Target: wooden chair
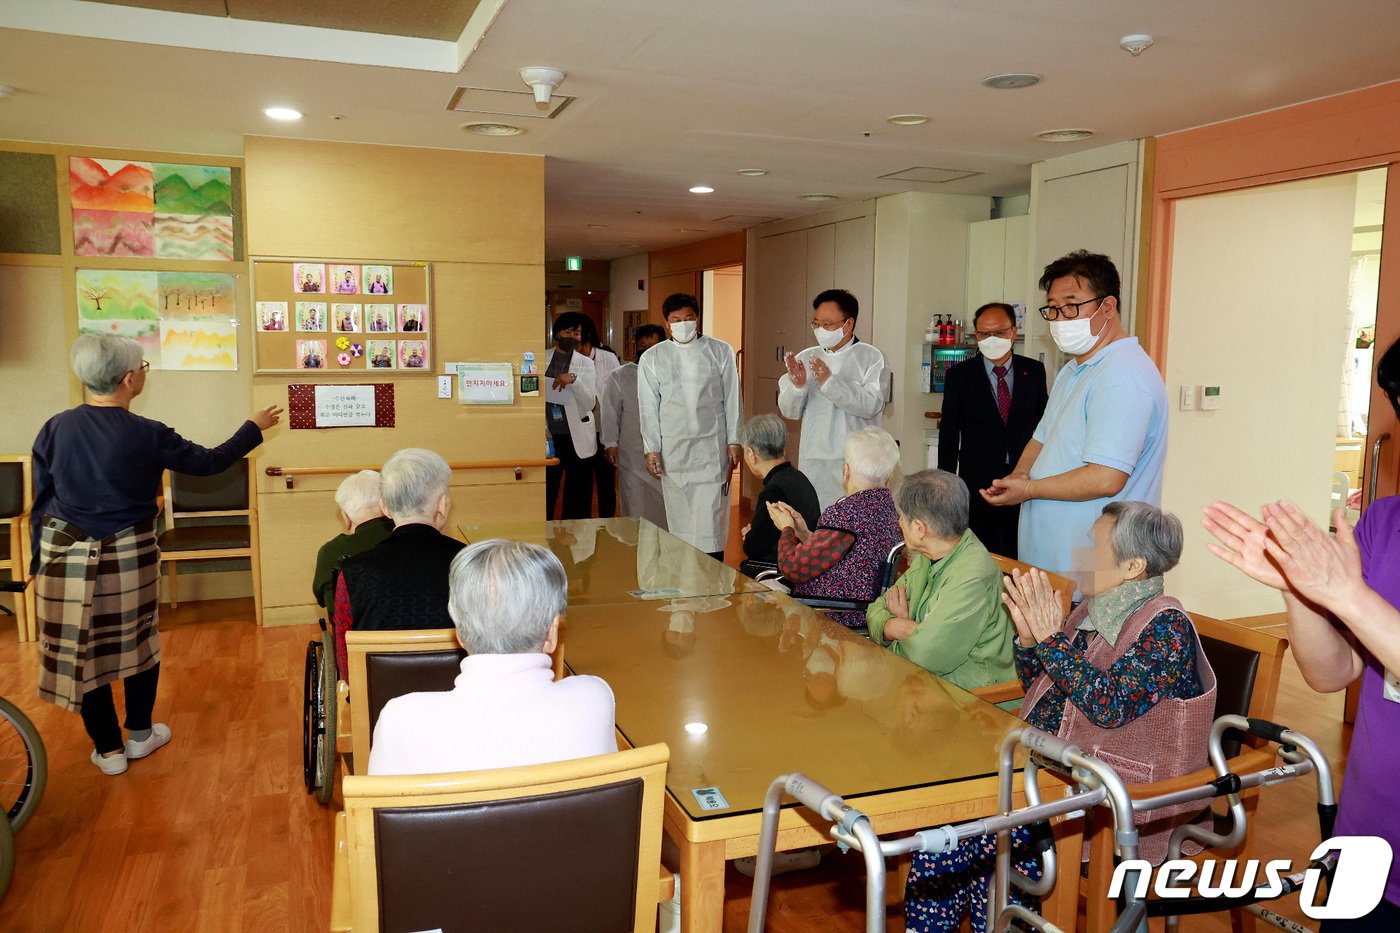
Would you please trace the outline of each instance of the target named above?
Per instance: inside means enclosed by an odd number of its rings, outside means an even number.
[[[178,565],[181,561],[244,558],[250,559],[256,621],[261,626],[263,617],[255,467],[252,458],[244,458],[224,472],[210,476],[198,476],[166,471],[164,484],[165,529],[158,538],[162,564],[166,565],[171,607],[178,606]],[[179,524],[182,520],[212,518],[242,520],[214,523]]]
[[[1018,680],[1010,680],[970,691],[990,703],[998,704],[1024,697],[1024,690]],[[1075,584],[1071,579],[1047,571],[1046,573],[1052,588],[1060,600],[1062,609],[1067,616],[1070,611]],[[1035,567],[1022,561],[991,553],[992,558],[1005,576],[1010,576],[1013,570],[1018,570],[1025,574]]]
[[[369,933],[386,930],[500,931],[577,930],[654,931],[659,898],[671,896],[657,885],[668,747],[659,744],[610,754],[535,766],[420,776],[348,776],[343,785],[345,809],[337,818],[330,930]]]
[[[337,751],[351,756],[345,762],[347,775],[367,767],[373,730],[381,710],[390,699],[412,692],[449,690],[460,673],[460,662],[467,655],[458,643],[455,628],[397,631],[347,631],[346,638],[348,671],[339,684],[338,698],[342,698],[337,721]]]
[[[31,512],[33,500],[32,457],[27,454],[17,455],[0,455],[0,527],[0,570],[8,571],[10,579],[17,583],[27,580],[31,553]],[[15,593],[15,611],[19,641],[34,641],[37,637],[36,601],[32,589]]]

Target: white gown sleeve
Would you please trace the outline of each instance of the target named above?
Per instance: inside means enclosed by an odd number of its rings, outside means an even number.
[[[623,403],[619,379],[609,377],[603,391],[599,407],[599,424],[603,447],[617,447],[619,442]]]
[[[661,453],[661,433],[660,416],[661,396],[658,386],[658,375],[655,371],[655,347],[639,361],[637,387],[640,423],[643,442],[644,453]]]
[[[790,376],[785,371],[778,381],[779,389],[777,402],[779,410],[783,417],[792,420],[797,420],[801,418],[805,409],[808,396],[808,390],[812,383],[809,374],[807,383],[801,387],[797,387]],[[805,362],[799,354],[799,360],[805,367]]]
[[[725,354],[723,364],[724,368],[722,377],[724,387],[727,436],[726,445],[735,445],[739,443],[739,428],[742,415],[742,404],[735,352],[726,342],[724,346]]]
[[[820,391],[836,408],[863,419],[873,419],[885,408],[885,371],[888,367],[881,353],[878,358],[863,367],[848,367],[845,373],[832,373],[824,384],[820,386]]]

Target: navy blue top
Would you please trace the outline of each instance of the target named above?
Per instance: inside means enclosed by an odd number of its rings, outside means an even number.
[[[231,438],[213,450],[188,441],[165,425],[120,408],[83,405],[53,416],[38,433],[33,448],[34,496],[32,574],[37,574],[41,520],[47,515],[78,525],[95,541],[155,517],[164,469],[195,475],[212,475],[225,470],[262,443],[261,430],[251,421],[245,422]]]

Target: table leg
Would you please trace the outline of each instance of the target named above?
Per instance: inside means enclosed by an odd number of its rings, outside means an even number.
[[[724,877],[725,863],[723,842],[696,843],[680,840],[681,920],[683,933],[721,933],[723,927],[724,905]]]

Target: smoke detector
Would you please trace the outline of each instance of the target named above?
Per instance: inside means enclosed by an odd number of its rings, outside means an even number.
[[[1132,34],[1121,38],[1119,44],[1121,48],[1129,52],[1133,57],[1137,57],[1146,49],[1154,44],[1153,36],[1145,34]]]
[[[562,82],[567,75],[561,70],[544,66],[528,66],[519,70],[519,74],[523,81],[533,89],[536,104],[548,104],[554,91]]]

